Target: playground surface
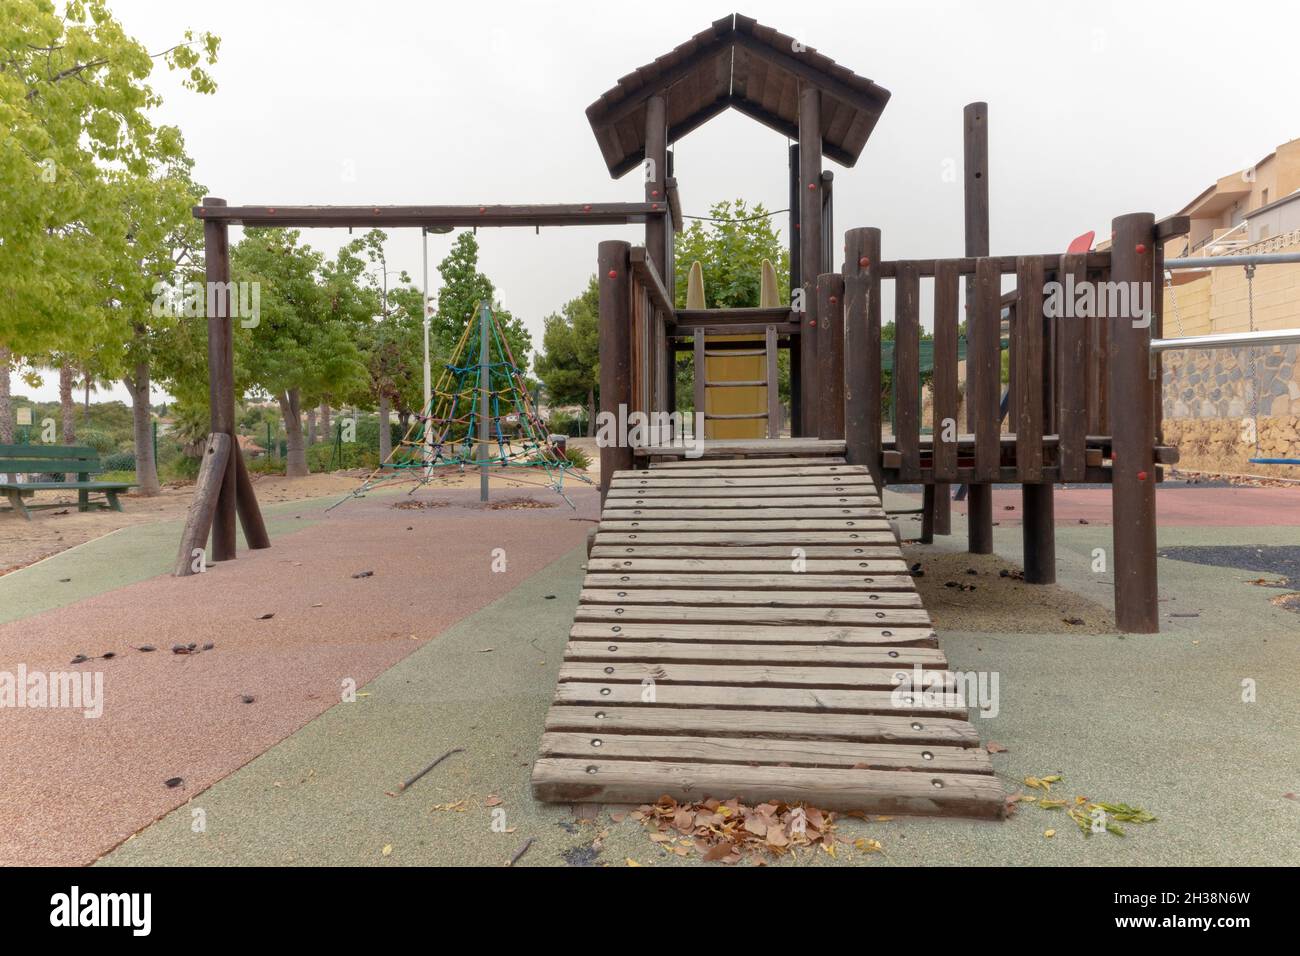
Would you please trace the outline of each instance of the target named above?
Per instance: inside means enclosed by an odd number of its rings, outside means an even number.
[[[402,493],[376,494],[324,515],[331,497],[267,507],[274,546],[187,580],[166,577],[178,521],[129,528],[1,578],[0,668],[65,669],[75,653],[118,655],[81,665],[105,672],[105,715],[5,711],[0,746],[0,863],[502,865],[532,839],[517,865],[675,865],[701,862],[695,851],[680,857],[619,808],[537,804],[529,794],[529,776],[578,596],[596,495],[580,486],[574,512],[543,489],[497,495],[558,505],[483,511],[469,489],[419,492],[437,507],[394,508]],[[761,860],[778,865],[923,864],[1199,865],[1300,863],[1300,846],[1286,838],[1299,823],[1300,691],[1288,676],[1300,668],[1300,616],[1271,602],[1288,589],[1263,587],[1249,567],[1160,558],[1161,634],[1123,636],[1038,609],[1108,609],[1112,578],[1093,570],[1093,550],[1111,543],[1104,516],[1089,518],[1092,490],[1058,490],[1058,586],[1030,586],[1016,580],[1021,535],[998,501],[995,553],[957,588],[945,585],[967,567],[964,520],[955,514],[952,536],[904,552],[926,572],[917,588],[943,592],[943,604],[925,597],[952,668],[998,672],[1001,696],[997,717],[972,719],[983,740],[997,745],[993,768],[1008,793],[1026,791],[1024,777],[1061,775],[1051,794],[1141,806],[1158,820],[1117,835],[1083,836],[1063,813],[1023,803],[1006,822],[945,819],[837,820],[838,854],[804,851]],[[1294,547],[1295,532],[1278,515],[1300,511],[1300,490],[1240,489],[1232,512],[1221,488],[1162,489],[1160,505],[1239,515],[1234,525],[1161,520],[1160,550]],[[401,782],[460,747],[405,792]],[[507,548],[507,572],[489,570],[496,545]],[[886,492],[886,508],[911,507],[916,498]],[[170,653],[181,642],[215,647],[190,656]],[[356,681],[355,701],[339,700],[343,678]],[[1257,682],[1257,702],[1243,703],[1244,680]],[[855,849],[856,840],[879,840],[880,852]],[[1035,631],[1016,624],[1032,604]]]

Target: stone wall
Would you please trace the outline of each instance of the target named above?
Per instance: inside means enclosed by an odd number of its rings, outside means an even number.
[[[1166,353],[1164,360],[1163,395],[1166,443],[1179,446],[1182,467],[1198,470],[1244,472],[1297,477],[1300,467],[1252,465],[1249,457],[1300,458],[1300,348],[1294,345],[1232,350],[1200,350]],[[1256,388],[1258,392],[1258,455],[1255,440]]]

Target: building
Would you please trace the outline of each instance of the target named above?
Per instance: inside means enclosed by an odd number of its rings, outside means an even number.
[[[1195,469],[1295,475],[1300,468],[1271,468],[1250,462],[1251,458],[1300,458],[1300,348],[1294,345],[1247,349],[1198,350],[1166,353],[1163,390],[1166,440],[1179,445],[1184,466]],[[1166,258],[1300,251],[1300,139],[1284,143],[1253,166],[1220,178],[1178,211],[1191,219],[1190,234],[1168,241],[1164,250]],[[1168,337],[1300,327],[1300,265],[1268,265],[1249,270],[1236,266],[1167,273],[1163,315],[1163,334]]]

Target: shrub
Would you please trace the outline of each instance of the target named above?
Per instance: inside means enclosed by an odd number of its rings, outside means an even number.
[[[104,472],[115,471],[125,471],[134,472],[136,465],[134,452],[115,452],[101,457],[101,466]]]
[[[110,454],[116,451],[118,446],[118,439],[110,433],[101,430],[89,428],[85,428],[78,431],[76,438],[76,445],[94,448],[101,456]]]
[[[187,457],[182,455],[174,458],[161,468],[160,477],[168,481],[193,481],[197,479],[201,464],[200,459]]]
[[[566,448],[565,457],[573,467],[580,469],[587,469],[591,463],[591,459],[587,452],[581,448],[574,445],[568,445]]]
[[[379,465],[377,447],[367,447],[358,442],[341,443],[341,464],[334,454],[335,446],[333,442],[321,442],[310,447],[307,452],[308,464],[311,472],[326,472],[338,469],[375,468]]]

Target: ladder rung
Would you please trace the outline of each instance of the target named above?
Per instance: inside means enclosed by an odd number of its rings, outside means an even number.
[[[732,380],[730,381],[706,382],[706,387],[712,388],[727,387],[765,387],[768,383],[764,380]]]
[[[731,420],[754,419],[766,419],[768,416],[767,412],[759,413],[733,414],[705,414],[705,420]]]
[[[730,357],[753,356],[761,356],[766,355],[766,349],[709,350],[705,349],[705,355],[711,357]]]

